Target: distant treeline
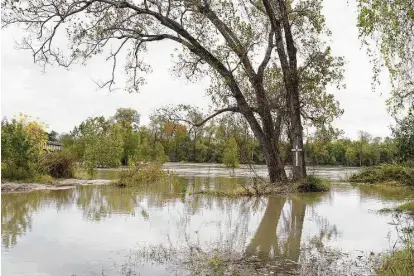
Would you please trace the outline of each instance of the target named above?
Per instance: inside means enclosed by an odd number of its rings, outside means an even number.
[[[195,127],[190,123],[202,119],[202,114],[187,113],[185,118],[178,119],[159,111],[150,117],[149,125],[139,125],[139,112],[126,108],[120,108],[112,118],[99,117],[87,119],[69,133],[58,136],[54,134],[48,137],[61,140],[64,150],[72,153],[79,162],[91,162],[90,166],[115,167],[121,165],[129,165],[139,162],[155,161],[188,162],[199,162],[228,163],[247,163],[264,164],[265,160],[258,144],[245,122],[241,119],[231,115],[212,120],[200,127]],[[406,161],[412,160],[414,155],[413,131],[409,124],[404,128],[402,123],[397,128],[393,130],[394,138],[373,137],[365,132],[360,132],[358,139],[337,138],[319,134],[307,138],[305,145],[306,160],[309,164],[324,165],[368,166],[382,163]],[[283,161],[287,164],[291,163],[291,145],[287,142],[281,142]],[[404,121],[413,120],[411,114]]]

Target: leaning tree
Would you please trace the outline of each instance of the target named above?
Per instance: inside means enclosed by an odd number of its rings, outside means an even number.
[[[143,74],[150,68],[141,60],[151,42],[171,41],[177,44],[174,71],[191,80],[196,80],[200,77],[208,77],[211,84],[208,91],[217,110],[202,122],[225,112],[239,113],[247,121],[263,151],[271,182],[284,181],[287,177],[280,157],[279,142],[284,132],[295,148],[303,149],[303,124],[310,124],[316,126],[325,125],[342,112],[331,94],[327,93],[327,86],[333,82],[339,83],[342,79],[342,58],[334,58],[322,38],[327,32],[321,12],[322,6],[321,0],[300,0],[296,1],[276,0],[19,0],[3,0],[2,26],[18,25],[27,32],[19,47],[33,51],[34,61],[42,65],[53,64],[67,67],[76,62],[84,63],[93,56],[108,53],[108,59],[113,61],[112,77],[100,86],[114,88],[115,71],[121,57],[126,57],[126,70],[130,89],[135,90],[143,83]],[[297,166],[293,166],[293,179],[306,177],[304,152],[300,151],[297,156]],[[61,33],[67,34],[68,50],[57,47],[56,38]]]

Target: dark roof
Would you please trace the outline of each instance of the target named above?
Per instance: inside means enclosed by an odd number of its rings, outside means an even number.
[[[62,143],[55,141],[47,141],[47,145],[63,146],[62,145]]]

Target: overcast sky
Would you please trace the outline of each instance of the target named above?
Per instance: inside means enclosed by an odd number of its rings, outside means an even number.
[[[207,81],[191,84],[170,74],[172,46],[164,43],[159,43],[150,51],[147,59],[153,67],[153,73],[147,76],[147,84],[142,88],[140,93],[129,94],[123,91],[110,92],[106,89],[98,89],[94,81],[105,78],[110,71],[111,65],[98,58],[91,60],[85,67],[75,66],[69,71],[62,68],[49,68],[44,75],[40,67],[33,62],[30,52],[15,49],[15,40],[19,38],[19,30],[11,28],[2,31],[1,46],[1,116],[12,117],[20,112],[37,117],[48,124],[50,129],[60,132],[67,132],[89,116],[112,116],[118,107],[130,107],[140,111],[142,124],[148,123],[148,116],[152,110],[167,104],[191,104],[207,109],[210,102],[204,91],[208,85]],[[356,14],[355,3],[342,0],[325,0],[324,12],[328,26],[332,32],[332,49],[334,54],[344,56],[347,63],[345,67],[345,81],[347,89],[338,91],[332,91],[346,113],[335,122],[335,126],[343,130],[347,137],[355,138],[359,130],[367,131],[375,136],[385,136],[390,135],[389,125],[393,122],[386,110],[385,101],[387,97],[389,85],[386,77],[383,78],[383,85],[374,93],[371,89],[371,81],[372,71],[365,50],[361,49],[356,26]],[[121,67],[118,74],[122,74]]]

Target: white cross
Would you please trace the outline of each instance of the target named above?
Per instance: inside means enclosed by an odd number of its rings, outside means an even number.
[[[299,166],[298,162],[299,156],[299,152],[303,150],[301,148],[300,150],[296,144],[296,148],[292,149],[291,151],[297,152],[296,153],[296,157],[295,155],[296,159],[295,157],[296,161],[296,166]]]

